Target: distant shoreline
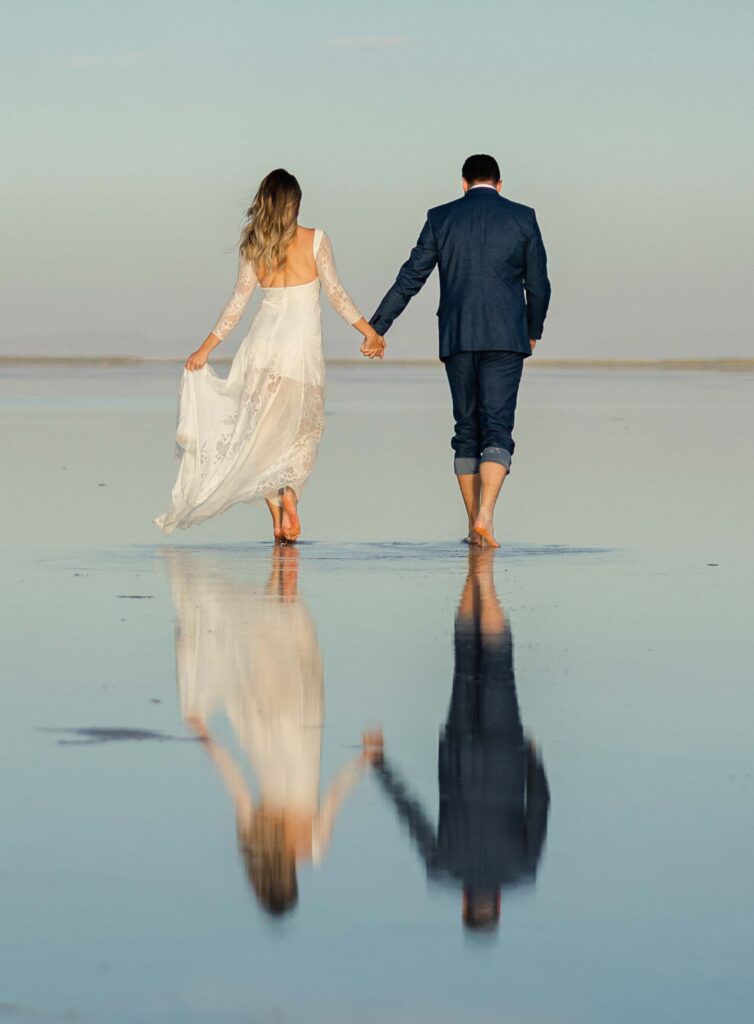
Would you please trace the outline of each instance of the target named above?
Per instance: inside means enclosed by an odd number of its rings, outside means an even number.
[[[754,372],[754,358],[674,359],[647,360],[643,359],[552,359],[536,357],[527,365],[547,369],[577,370],[590,369],[621,370],[649,369],[656,370],[721,371],[734,372]],[[47,365],[105,367],[128,367],[144,365],[182,365],[184,359],[177,357],[71,355],[67,356],[41,355],[0,355],[0,366],[43,366]],[[411,360],[390,359],[386,365],[413,367],[438,366],[438,359]],[[372,365],[363,359],[333,358],[326,360],[328,366],[363,366]],[[231,358],[213,360],[214,365],[230,365]]]

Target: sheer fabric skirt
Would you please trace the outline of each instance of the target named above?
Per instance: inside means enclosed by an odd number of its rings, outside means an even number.
[[[185,529],[221,513],[235,503],[268,500],[280,505],[280,490],[290,486],[299,496],[314,466],[324,425],[324,372],[317,293],[302,309],[301,295],[292,309],[288,295],[266,299],[233,360],[228,378],[220,378],[208,364],[199,371],[184,371],[180,389],[175,451],[181,462],[168,511],[153,521],[167,535],[177,528]]]

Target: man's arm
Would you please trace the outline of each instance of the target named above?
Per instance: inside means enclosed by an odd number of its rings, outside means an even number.
[[[412,297],[421,289],[437,262],[437,251],[435,237],[428,217],[418,239],[407,260],[401,268],[394,283],[382,300],[370,323],[378,335],[384,335],[392,324],[403,311]]]
[[[534,211],[532,209],[532,229],[526,248],[524,272],[524,285],[526,297],[529,338],[536,341],[542,337],[544,323],[550,299],[551,289],[547,274],[547,257],[541,234]]]
[[[433,861],[437,843],[435,831],[417,800],[412,796],[384,758],[380,757],[374,763],[374,769],[383,789],[393,803],[399,817],[408,830],[410,835],[416,844],[425,863],[429,869]]]

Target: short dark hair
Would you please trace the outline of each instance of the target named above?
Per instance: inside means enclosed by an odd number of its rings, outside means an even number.
[[[464,887],[464,893],[465,899],[463,920],[466,927],[471,930],[492,932],[497,928],[500,915],[500,890],[475,889],[470,887]]]
[[[475,154],[467,158],[463,164],[462,173],[463,178],[470,184],[477,182],[491,182],[495,184],[501,180],[499,165],[493,156],[483,154]]]

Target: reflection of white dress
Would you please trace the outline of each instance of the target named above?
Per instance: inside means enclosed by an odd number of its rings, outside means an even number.
[[[181,461],[169,511],[153,520],[167,534],[178,528],[188,528],[222,512],[235,503],[269,499],[279,504],[279,490],[288,485],[299,495],[314,465],[324,422],[324,363],[321,340],[320,283],[334,309],[351,325],[362,316],[338,280],[330,239],[319,228],[314,234],[314,253],[318,277],[304,285],[263,289],[263,302],[234,358],[227,379],[219,377],[208,364],[197,372],[184,370],[180,393],[176,444]],[[239,321],[258,282],[254,268],[241,252],[237,282],[231,297],[212,331],[223,341]]]
[[[233,579],[220,563],[177,550],[164,552],[177,613],[176,660],[179,695],[184,719],[195,717],[207,721],[215,711],[225,711],[240,746],[254,768],[262,799],[267,806],[300,810],[316,817],[319,801],[320,764],[324,714],[323,663],[314,625],[304,604],[297,598],[285,600]]]

